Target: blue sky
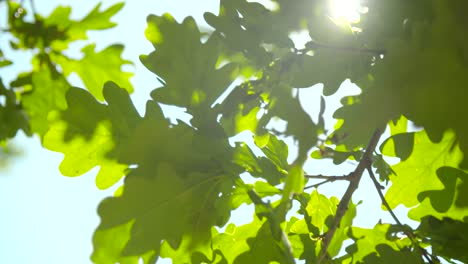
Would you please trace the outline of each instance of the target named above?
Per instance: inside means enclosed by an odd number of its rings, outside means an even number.
[[[24,150],[24,155],[13,160],[8,169],[0,171],[0,262],[7,264],[57,264],[61,263],[76,264],[90,263],[89,257],[92,251],[92,234],[99,221],[96,211],[97,204],[105,197],[111,195],[118,185],[103,191],[96,188],[94,182],[95,169],[83,176],[72,178],[61,176],[58,167],[63,155],[43,149],[37,137],[27,138],[20,134],[15,143]],[[132,97],[141,114],[151,90],[158,86],[155,76],[144,68],[138,60],[138,55],[149,53],[153,48],[143,35],[146,25],[146,16],[151,13],[158,14],[169,12],[179,21],[189,14],[201,22],[205,11],[217,13],[218,1],[212,0],[194,1],[184,0],[155,0],[151,1],[127,1],[123,9],[113,20],[119,23],[115,29],[90,34],[90,42],[97,42],[97,50],[116,42],[123,43],[126,47],[123,57],[136,63],[133,69],[136,73],[132,81],[136,90]],[[353,201],[366,200],[357,208],[361,212],[355,222],[358,226],[371,227],[381,218],[392,223],[387,214],[375,211],[380,205],[380,201],[370,181],[366,176],[354,197]],[[75,1],[48,0],[35,2],[40,14],[49,14],[56,5],[71,5],[73,9],[73,17],[78,18],[84,16],[97,2],[89,0]],[[8,55],[7,37],[0,35],[0,46],[7,56],[13,59],[16,64],[11,67],[0,69],[0,75],[6,83],[19,72],[29,68],[28,55],[15,53],[13,57]],[[346,163],[342,166],[336,166],[329,162],[310,162],[307,166],[307,172],[331,175],[343,175],[353,170],[355,165]],[[300,90],[300,97],[305,109],[316,116],[319,99],[320,87]],[[341,88],[338,94],[327,99],[327,116],[328,126],[333,126],[334,122],[331,118],[332,109],[338,107],[338,101],[344,94],[355,93],[359,90],[348,83]],[[346,185],[333,183],[319,188],[320,193],[341,197]],[[245,208],[233,214],[236,223],[248,222],[252,217],[251,210]],[[1,2],[0,15],[0,27],[4,27],[5,4]],[[176,109],[167,109],[167,114],[181,115]],[[103,7],[107,7],[118,1],[103,1]],[[82,86],[77,78],[71,78],[75,85]],[[249,139],[249,135],[242,135],[243,139]],[[71,53],[78,53],[78,46]],[[293,147],[290,152],[297,151]]]

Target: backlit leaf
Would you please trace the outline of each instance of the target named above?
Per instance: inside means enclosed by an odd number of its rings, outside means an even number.
[[[347,247],[346,250],[348,254],[352,255],[352,263],[358,263],[363,261],[367,258],[372,258],[371,254],[379,248],[385,252],[389,251],[386,246],[395,251],[399,251],[407,247],[411,244],[410,240],[406,238],[391,237],[389,233],[390,225],[386,224],[378,224],[372,229],[367,229],[355,227],[352,228],[351,233],[353,240],[355,240],[355,244]],[[385,249],[381,248],[384,247]]]
[[[468,186],[467,182],[468,178],[468,174],[460,170],[450,167],[441,167],[436,171],[438,179],[442,182],[445,188],[424,191],[419,193],[418,200],[422,202],[420,205],[409,212],[409,217],[418,220],[423,217],[429,215],[442,219],[444,217],[449,217],[458,220],[462,220],[468,216]]]
[[[110,153],[119,153],[120,148],[130,136],[133,129],[140,118],[129,98],[127,92],[113,83],[107,83],[104,88],[104,92],[108,105],[99,104],[94,97],[83,89],[71,88],[67,95],[69,108],[53,119],[51,127],[45,135],[43,141],[44,146],[51,150],[65,153],[64,159],[60,166],[61,173],[67,176],[78,176],[97,166],[101,167],[96,179],[96,183],[99,188],[106,188],[114,184],[124,175],[127,165],[118,163],[116,156],[110,157]]]
[[[407,207],[412,207],[419,204],[418,196],[420,192],[428,190],[437,190],[443,188],[443,184],[438,178],[436,174],[437,169],[443,166],[450,166],[457,167],[463,157],[458,147],[453,147],[454,141],[454,133],[447,132],[441,142],[437,143],[431,142],[425,132],[418,132],[414,134],[414,145],[412,154],[408,159],[397,164],[391,167],[395,171],[395,175],[390,176],[390,180],[392,181],[392,185],[386,193],[386,198],[390,206],[393,208],[399,204],[403,204]],[[386,145],[382,151],[386,151]]]
[[[55,69],[45,66],[39,66],[39,69],[31,73],[31,92],[27,93],[22,96],[22,101],[24,108],[30,117],[30,124],[32,131],[40,135],[44,135],[48,128],[47,122],[49,113],[56,111],[65,110],[67,106],[65,95],[70,88],[70,85],[63,76],[56,72]],[[52,90],[51,87],[55,87]]]
[[[95,52],[95,44],[91,44],[81,49],[84,55],[82,59],[78,60],[73,59],[63,56],[56,57],[55,60],[60,64],[64,71],[64,74],[68,76],[70,73],[74,72],[78,75],[85,85],[86,89],[92,93],[98,100],[102,101],[104,98],[102,92],[102,88],[105,83],[109,81],[112,81],[129,92],[130,94],[133,90],[133,87],[129,80],[133,74],[129,72],[125,72],[121,70],[121,66],[131,64],[130,61],[122,59],[121,56],[123,49],[123,45],[112,45],[99,52]]]

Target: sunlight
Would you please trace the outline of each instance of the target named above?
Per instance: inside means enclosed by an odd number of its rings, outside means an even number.
[[[360,19],[360,15],[359,11],[360,7],[360,1],[358,0],[330,0],[331,6],[331,16],[333,20],[334,20],[351,24],[354,23],[358,23]]]

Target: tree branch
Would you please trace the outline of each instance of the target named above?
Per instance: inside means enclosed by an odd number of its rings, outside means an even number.
[[[317,187],[324,184],[329,182],[333,182],[339,180],[345,180],[350,181],[351,179],[351,174],[340,176],[329,176],[318,174],[320,175],[304,175],[305,178],[314,179],[324,179],[324,181],[308,186],[304,187],[303,191],[304,190],[312,188]]]
[[[338,205],[334,219],[332,225],[326,233],[323,238],[322,246],[320,254],[317,263],[320,264],[324,259],[327,255],[328,248],[332,239],[342,220],[347,210],[353,194],[357,189],[363,173],[368,166],[371,165],[371,156],[373,152],[377,145],[382,133],[382,129],[376,129],[376,130],[371,138],[363,156],[354,172],[352,173],[350,183],[346,191]]]
[[[416,237],[413,232],[411,232],[405,228],[403,227],[405,227],[401,222],[393,211],[388,203],[385,198],[383,193],[381,189],[381,186],[377,180],[372,170],[371,166],[367,166],[367,170],[374,184],[375,188],[376,189],[383,204],[389,212],[392,217],[397,224],[397,225],[401,226],[404,233],[404,234],[408,236],[414,245],[415,245],[421,250],[422,254],[422,255],[428,262],[429,263],[434,263],[433,258],[425,249],[420,246],[416,239]]]

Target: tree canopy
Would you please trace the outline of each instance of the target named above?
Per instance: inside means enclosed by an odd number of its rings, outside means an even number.
[[[330,0],[264,1],[220,0],[218,13],[205,13],[204,18],[209,27],[202,26],[190,16],[179,22],[170,14],[148,15],[145,36],[155,50],[140,56],[141,63],[154,74],[154,89],[141,117],[129,95],[135,90],[130,80],[132,73],[121,69],[132,62],[122,57],[124,45],[118,43],[97,51],[95,44],[84,45],[81,59],[66,55],[70,46],[88,38],[88,31],[104,30],[117,26],[111,19],[125,4],[120,3],[103,9],[99,4],[81,19],[71,19],[71,7],[59,6],[48,15],[36,13],[33,4],[7,0],[0,3],[7,6],[8,24],[1,34],[9,37],[11,49],[33,53],[30,71],[22,73],[8,83],[0,82],[0,141],[7,142],[21,130],[28,136],[39,135],[44,148],[65,154],[59,168],[63,176],[79,176],[98,166],[96,185],[101,189],[109,188],[124,178],[124,183],[113,196],[103,200],[97,209],[101,220],[93,236],[92,262],[100,264],[123,263],[154,263],[160,258],[170,258],[173,263],[438,263],[442,260],[468,262],[468,157],[468,124],[465,120],[468,76],[468,2],[461,0],[367,0],[358,7],[359,19],[351,21],[342,16],[334,16]],[[363,228],[353,223],[360,202],[351,200],[363,177],[370,177],[382,203],[382,208],[393,217],[392,223],[379,222],[372,228]],[[345,175],[317,175],[304,168],[313,159],[323,162],[331,159],[336,166],[348,161],[356,166]],[[347,79],[359,87],[360,94],[343,97],[331,120],[324,118],[326,98],[336,93]],[[298,92],[309,87],[323,91],[318,110],[312,117],[300,103]],[[254,205],[255,215],[252,222],[237,226],[230,222],[231,213],[242,205]],[[161,110],[164,105],[180,106],[191,118],[189,122],[173,119]],[[392,210],[401,205],[409,208],[408,217],[420,223],[415,229],[401,221]],[[347,182],[347,189],[330,197],[320,192],[320,185]],[[0,67],[8,67],[16,61],[0,50]],[[235,136],[248,130],[254,141],[229,141]],[[73,73],[80,78],[84,87],[73,87],[69,79]],[[294,33],[308,36],[303,46],[295,40]],[[280,120],[286,125],[274,126]]]

